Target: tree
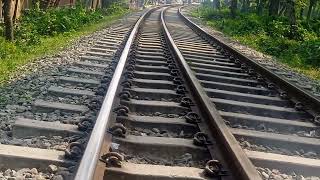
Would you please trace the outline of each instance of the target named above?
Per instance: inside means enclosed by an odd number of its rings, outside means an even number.
[[[290,25],[290,38],[293,39],[298,38],[297,36],[296,38],[297,30],[296,14],[295,5],[295,0],[287,0],[286,5],[287,3],[287,14]]]
[[[248,0],[242,0],[242,4],[241,11],[243,12],[247,12],[250,6],[250,1]]]
[[[60,0],[55,0],[54,3],[54,7],[58,7],[59,3],[60,5]]]
[[[4,13],[3,12],[4,16],[5,32],[5,38],[10,41],[12,41],[14,40],[13,27],[13,8],[14,0],[4,0],[4,9],[3,7]]]
[[[230,9],[231,13],[231,17],[234,18],[236,17],[237,5],[238,1],[237,3],[237,0],[231,0],[231,4]]]
[[[221,6],[221,4],[220,0],[213,0],[213,8],[216,9],[220,10]]]
[[[2,19],[3,15],[2,17],[3,14],[3,10],[2,12],[3,8],[3,5],[2,0],[0,0],[0,19]]]
[[[316,4],[317,0],[310,0],[309,3],[309,5],[307,13],[307,21],[310,21],[312,14],[313,9]]]
[[[278,15],[278,13],[280,5],[280,0],[270,0],[269,3],[269,14],[270,16],[274,16]]]
[[[264,0],[257,0],[257,14],[261,16],[263,12],[264,2]]]
[[[15,0],[14,8],[13,17],[13,22],[15,25],[16,20],[20,17],[22,8],[24,3],[24,0]]]

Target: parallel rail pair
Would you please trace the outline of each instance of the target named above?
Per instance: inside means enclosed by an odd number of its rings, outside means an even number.
[[[174,38],[170,35],[170,31],[166,25],[165,10],[161,10],[161,26],[164,36],[172,54],[174,56],[180,70],[190,89],[192,95],[194,95],[195,104],[201,109],[203,116],[207,121],[210,131],[217,140],[221,146],[220,149],[225,150],[224,159],[228,159],[227,163],[231,170],[233,176],[242,179],[250,179],[254,180],[261,179],[255,168],[247,156],[239,145],[237,140],[231,132],[215,106],[212,102],[201,84],[186,60],[183,54],[179,49],[179,45],[176,45]],[[100,156],[100,153],[107,129],[110,117],[112,113],[121,81],[130,52],[139,31],[139,28],[145,19],[155,10],[154,9],[143,14],[134,27],[130,35],[122,53],[113,77],[110,83],[109,88],[104,100],[85,152],[83,156],[75,179],[81,179],[85,180],[90,179],[94,176],[97,162]],[[181,7],[178,13],[186,23],[190,27],[208,41],[217,44],[235,59],[245,63],[249,66],[256,72],[260,74],[278,87],[281,87],[281,90],[285,90],[288,96],[293,98],[292,101],[300,102],[307,107],[310,113],[315,116],[319,109],[320,101],[315,96],[292,83],[279,76],[238,52],[238,51],[226,45],[207,33],[202,29],[191,21],[181,13]]]

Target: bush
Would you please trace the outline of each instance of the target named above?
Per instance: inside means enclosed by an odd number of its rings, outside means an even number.
[[[63,33],[68,32],[76,31],[77,30],[85,25],[96,22],[102,19],[103,15],[101,11],[88,11],[78,5],[77,7],[73,8],[56,8],[45,11],[35,9],[31,10],[25,12],[22,17],[19,21],[19,24],[15,30],[16,40],[18,44],[25,45],[31,45],[40,43],[40,36],[52,36]]]
[[[126,12],[128,8],[126,4],[123,2],[119,1],[119,2],[112,3],[105,11],[105,14],[110,15],[110,14],[114,14],[118,13],[121,14]]]
[[[1,43],[0,52],[0,60],[6,58],[7,58],[16,53],[17,51],[17,49],[14,43],[8,42],[7,42],[4,38],[0,37],[0,45]]]
[[[293,39],[290,30],[290,26],[287,18],[283,16],[279,17],[270,17],[266,15],[259,16],[254,13],[238,13],[236,18],[232,19],[229,14],[230,14],[229,9],[225,8],[220,11],[214,10],[210,7],[201,6],[191,14],[196,17],[201,17],[206,21],[208,25],[220,30],[243,43],[260,51],[276,57],[280,60],[294,67],[305,68],[320,68],[320,19],[315,19],[308,22],[304,20],[298,20],[297,23],[296,31]]]

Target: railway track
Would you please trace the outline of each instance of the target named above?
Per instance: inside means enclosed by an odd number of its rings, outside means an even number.
[[[67,68],[62,68],[60,75],[42,89],[44,93],[36,97],[30,108],[17,115],[29,117],[17,119],[14,124],[8,124],[6,131],[12,138],[29,141],[30,137],[43,141],[44,136],[49,145],[32,148],[17,146],[9,140],[6,145],[0,144],[0,167],[6,179],[21,176],[18,178],[35,178],[34,169],[43,172],[43,178],[70,179],[84,180],[93,179],[188,179],[192,180],[209,179],[249,179],[253,180],[266,179],[319,179],[319,133],[317,113],[319,109],[319,100],[305,91],[298,88],[284,80],[256,65],[247,58],[208,34],[184,16],[180,7],[158,7],[135,14],[119,25],[110,28],[80,60]]]
[[[116,83],[109,87],[105,102],[109,102],[108,109],[113,112],[109,117],[108,134],[113,136],[111,140],[102,151],[99,158],[98,172],[94,172],[106,179],[177,179],[208,179],[215,178],[234,179],[229,167],[220,148],[212,148],[216,143],[215,137],[211,135],[205,121],[199,121],[205,118],[196,99],[192,95],[193,91],[182,74],[166,40],[162,26],[160,16],[165,8],[160,8],[153,11],[138,23],[131,43],[126,43],[130,49],[122,55],[112,81]],[[94,173],[90,173],[82,170],[90,168],[85,162],[93,158],[91,153],[85,153],[75,179],[90,179]],[[96,144],[96,139],[92,139],[92,144]],[[113,98],[114,104],[111,100],[107,98]],[[108,122],[104,121],[102,127]],[[101,168],[107,165],[107,169]],[[96,168],[94,163],[92,168]],[[114,93],[114,97],[110,92]]]
[[[1,128],[0,159],[0,179],[73,179],[79,156],[83,153],[88,136],[84,125],[90,120],[94,121],[99,108],[93,104],[95,100],[103,97],[106,89],[106,84],[111,76],[125,42],[132,27],[143,12],[139,12],[123,19],[118,24],[100,32],[93,45],[83,54],[77,57],[79,60],[67,66],[58,67],[59,71],[43,75],[46,76],[34,80],[29,77],[30,81],[35,81],[32,85],[34,90],[31,95],[21,93],[30,99],[30,102],[23,102],[19,104],[11,104],[6,106],[7,109],[2,111],[2,120],[5,115],[10,113],[9,122],[5,123]],[[27,91],[29,87],[23,87]],[[46,79],[50,79],[49,83]]]
[[[184,59],[188,64],[210,99],[215,105],[214,109],[224,120],[229,127],[229,131],[234,135],[254,165],[264,168],[257,168],[263,179],[275,178],[282,179],[288,178],[295,179],[301,179],[305,176],[317,176],[312,178],[317,179],[319,167],[319,139],[318,114],[319,99],[307,91],[278,76],[274,73],[264,69],[256,63],[240,55],[233,49],[225,45],[213,37],[206,33],[198,26],[192,22],[182,13],[181,9],[173,8],[166,13],[166,22],[173,39],[181,53]],[[281,176],[280,172],[289,174],[290,177],[285,175]],[[274,168],[274,172],[270,171]]]

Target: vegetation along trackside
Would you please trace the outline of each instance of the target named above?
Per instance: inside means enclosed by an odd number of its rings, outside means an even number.
[[[39,2],[31,1],[35,3],[30,9],[21,10],[21,14],[14,12],[6,12],[6,1],[4,1],[3,11],[4,10],[3,22],[0,26],[0,84],[8,80],[9,75],[15,72],[18,67],[27,63],[40,56],[51,54],[68,45],[70,41],[81,36],[89,33],[106,26],[111,22],[129,11],[127,5],[123,2],[119,1],[115,2],[111,2],[94,5],[94,3],[90,3],[90,7],[88,7],[86,2],[76,2],[73,4],[66,6],[58,6],[51,2],[52,5],[43,5]],[[14,6],[14,3],[9,5]]]
[[[285,0],[256,0],[258,1],[242,0],[239,3],[237,0],[225,1],[215,0],[212,2],[205,2],[191,13],[193,16],[202,18],[208,25],[257,50],[275,57],[282,62],[314,79],[320,79],[320,1],[316,0]]]

